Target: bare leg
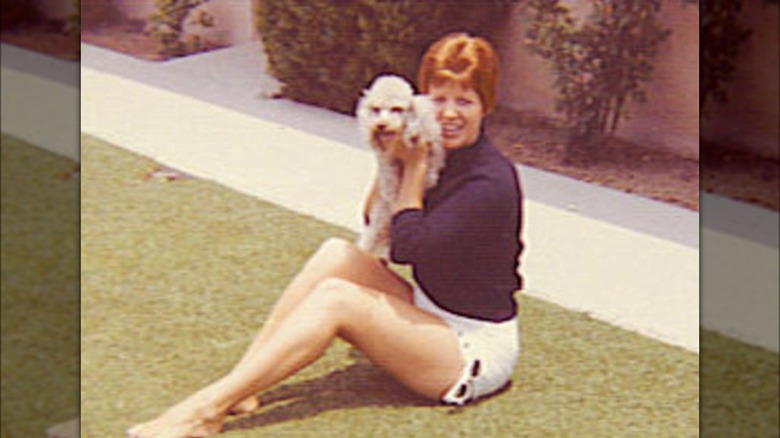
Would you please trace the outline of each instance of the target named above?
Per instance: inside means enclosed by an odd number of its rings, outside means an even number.
[[[368,288],[391,294],[411,303],[412,288],[408,283],[381,263],[377,258],[366,253],[353,244],[344,240],[332,238],[327,240],[307,262],[303,268],[284,290],[260,331],[253,344],[258,344],[276,329],[276,328],[296,306],[308,296],[323,279],[330,278],[340,278]]]
[[[151,422],[134,427],[129,432],[130,436],[140,438],[179,438],[207,436],[218,432],[228,409],[251,394],[261,391],[279,382],[319,358],[337,336],[344,338],[365,353],[369,359],[386,370],[410,388],[429,398],[438,399],[458,379],[463,363],[455,335],[443,321],[395,296],[339,279],[323,280],[276,328],[273,333],[252,352],[228,375],[203,389]]]
[[[285,289],[256,337],[236,367],[242,366],[247,359],[253,356],[263,343],[298,305],[307,297],[324,278],[338,278],[350,281],[362,286],[391,294],[407,302],[411,302],[411,286],[403,279],[383,265],[378,259],[366,253],[350,242],[339,239],[329,239],[320,247]],[[259,399],[252,395],[231,407],[230,412],[236,414],[251,412],[259,407]]]

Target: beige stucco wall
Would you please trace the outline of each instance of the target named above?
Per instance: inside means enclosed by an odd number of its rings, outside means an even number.
[[[213,0],[198,8],[206,11],[214,17],[215,23],[213,28],[205,29],[194,26],[185,27],[186,33],[200,34],[219,44],[238,44],[249,41],[255,38],[253,26],[252,5],[251,0]],[[144,19],[156,11],[153,0],[112,0],[120,12],[131,18]]]
[[[655,147],[674,151],[682,156],[699,158],[698,62],[699,38],[698,8],[691,6],[684,6],[677,0],[666,0],[658,19],[673,32],[664,44],[657,59],[656,69],[652,80],[646,84],[649,101],[644,104],[629,104],[624,111],[629,118],[622,121],[617,133],[619,137]],[[524,48],[524,31],[520,20],[513,16],[501,37],[502,76],[500,86],[501,104],[517,109],[539,112],[549,115],[555,115],[554,108],[555,90],[552,85],[554,78],[552,71],[544,61]],[[587,0],[569,0],[572,11],[581,15],[589,11]],[[522,8],[520,3],[515,14]]]
[[[741,23],[745,26],[753,29],[754,33],[742,48],[739,56],[736,61],[736,69],[733,80],[727,84],[728,101],[724,104],[716,102],[708,103],[707,110],[710,116],[702,121],[702,136],[725,145],[744,149],[763,156],[776,159],[780,158],[780,129],[778,120],[780,116],[780,103],[778,99],[780,92],[780,65],[778,51],[780,45],[780,13],[776,6],[763,7],[757,2],[746,2],[740,18]]]

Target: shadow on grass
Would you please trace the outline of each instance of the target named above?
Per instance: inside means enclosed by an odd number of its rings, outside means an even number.
[[[263,407],[258,412],[242,416],[225,424],[224,431],[253,429],[265,427],[284,422],[307,419],[329,411],[352,409],[369,407],[388,408],[434,407],[447,409],[446,414],[458,414],[468,407],[477,405],[495,396],[507,392],[511,387],[511,381],[495,394],[478,400],[463,407],[447,406],[425,398],[404,387],[390,376],[363,358],[344,368],[310,380],[283,385],[264,394],[261,399]]]
[[[279,423],[306,419],[328,411],[372,407],[392,407],[437,406],[437,403],[428,400],[412,392],[401,385],[388,375],[367,361],[359,361],[344,368],[310,380],[282,385],[263,394],[261,399],[263,407],[258,412],[241,416],[225,425],[224,431],[259,428]]]

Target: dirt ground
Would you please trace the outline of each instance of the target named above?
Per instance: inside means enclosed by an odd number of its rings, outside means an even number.
[[[75,34],[69,34],[64,31],[64,24],[61,22],[53,21],[46,23],[38,23],[16,29],[9,30],[3,29],[0,33],[0,40],[4,43],[31,50],[51,56],[70,61],[75,61],[80,59],[79,37]]]
[[[699,210],[699,191],[717,194],[780,212],[780,167],[777,160],[769,159],[712,142],[701,142],[699,160],[689,159],[672,153],[617,139],[610,140],[586,161],[567,159],[565,130],[556,122],[546,118],[500,108],[488,123],[488,130],[498,145],[516,162],[630,193],[673,204],[693,210]]]
[[[780,163],[776,160],[769,159],[751,154],[733,150],[723,145],[709,142],[701,142],[700,162],[702,170],[700,184],[703,191],[714,193],[774,210],[780,212]]]
[[[780,171],[777,160],[767,159],[711,142],[701,143],[700,161],[684,158],[668,152],[616,139],[611,140],[586,160],[571,160],[566,157],[566,133],[559,123],[546,117],[499,108],[489,120],[487,128],[496,143],[514,161],[533,167],[561,174],[587,182],[601,185],[694,210],[699,210],[699,190],[726,196],[780,212]],[[166,60],[160,53],[160,44],[144,31],[144,22],[129,20],[110,20],[82,28],[81,41],[148,60],[157,61]],[[48,26],[40,25],[12,32],[3,32],[2,41],[66,59],[78,59],[78,46],[72,38]]]
[[[83,42],[117,51],[139,58],[151,61],[164,61],[170,59],[160,53],[163,48],[162,44],[145,30],[146,24],[141,20],[126,20],[122,21],[106,22],[82,29],[81,38]],[[226,47],[220,45],[207,43],[206,47],[195,53],[200,53]]]
[[[143,21],[127,20],[122,22],[110,22],[82,29],[81,40],[86,43],[110,49],[150,61],[162,61],[166,58],[160,52],[163,46],[150,35],[144,32],[145,23]]]
[[[571,158],[567,151],[567,133],[559,122],[546,117],[500,108],[488,119],[487,129],[496,144],[514,161],[533,167],[557,173],[583,181],[604,186],[670,203],[693,210],[699,210],[699,161],[681,157],[665,151],[644,147],[638,144],[613,139],[584,157]]]

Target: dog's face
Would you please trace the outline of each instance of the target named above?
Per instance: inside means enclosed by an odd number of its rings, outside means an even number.
[[[400,77],[394,76],[379,76],[364,93],[358,104],[357,113],[359,123],[364,136],[366,137],[373,148],[384,153],[388,153],[392,155],[395,150],[403,145],[402,136],[409,116],[413,108],[413,91],[410,85]]]

